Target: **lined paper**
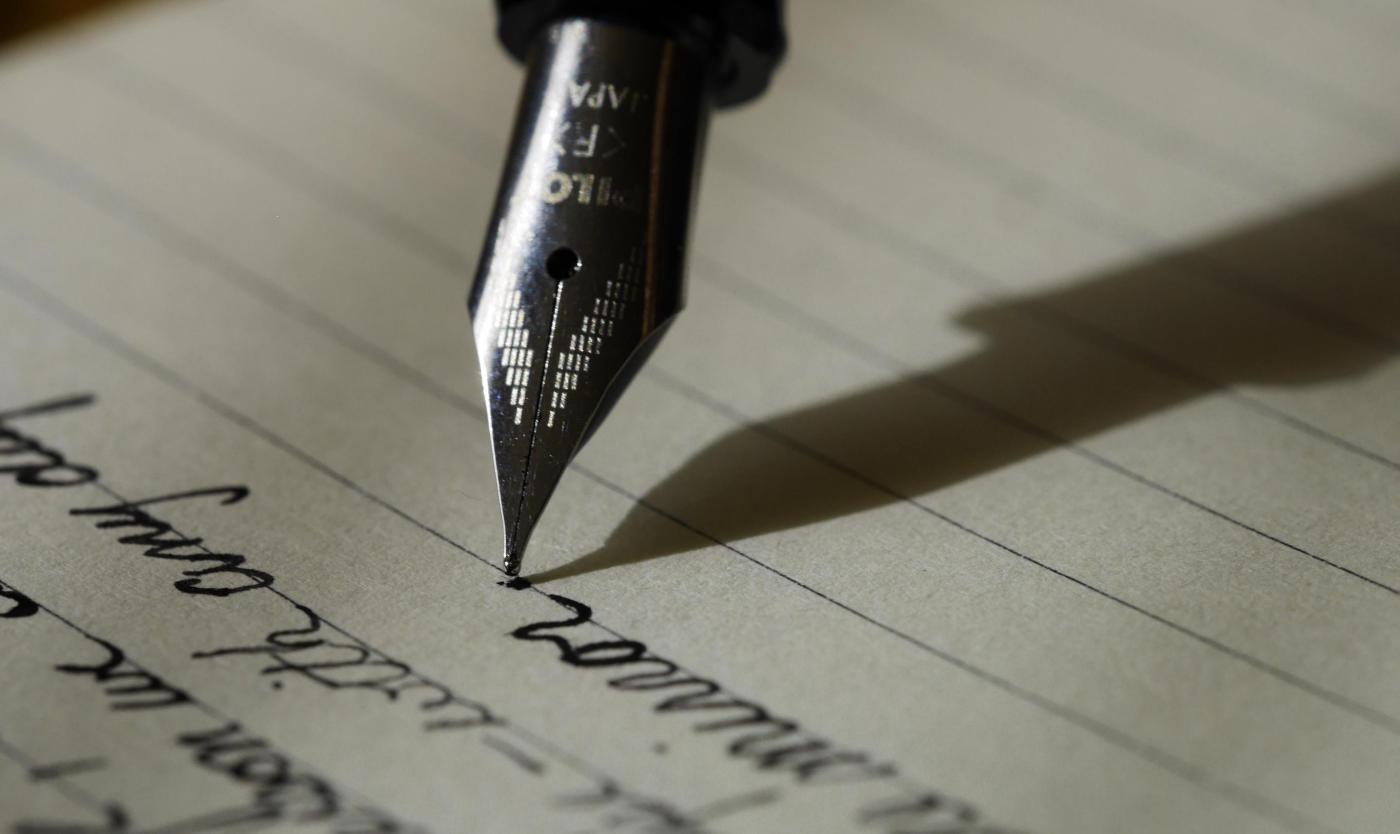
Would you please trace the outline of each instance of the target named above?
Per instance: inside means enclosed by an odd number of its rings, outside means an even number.
[[[443,0],[193,0],[140,5],[0,55],[0,310],[0,526],[0,822],[10,831],[930,832],[1392,832],[1400,815],[1400,363],[1400,218],[1397,5],[1372,1],[953,3],[805,1],[790,8],[793,51],[770,96],[713,122],[695,234],[687,312],[561,485],[532,541],[530,589],[502,586],[498,508],[463,298],[492,197],[521,73],[492,42],[490,4]]]

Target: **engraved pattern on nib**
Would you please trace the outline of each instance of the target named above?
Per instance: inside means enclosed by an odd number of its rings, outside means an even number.
[[[627,260],[617,266],[616,277],[604,280],[599,292],[591,298],[590,314],[584,315],[577,331],[569,334],[568,343],[560,345],[555,361],[547,410],[541,427],[551,429],[555,427],[560,412],[567,412],[570,392],[578,390],[581,379],[587,375],[595,357],[601,356],[607,343],[614,336],[617,325],[630,313],[640,317],[640,311],[629,311],[629,302],[637,302],[643,291],[644,254],[641,246],[634,246]]]

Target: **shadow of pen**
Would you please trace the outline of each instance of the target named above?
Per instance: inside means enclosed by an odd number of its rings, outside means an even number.
[[[1400,338],[1400,176],[1332,200],[1133,265],[1055,289],[972,308],[955,321],[985,335],[985,347],[957,361],[735,429],[699,451],[642,497],[599,549],[529,578],[547,582],[693,550],[705,543],[678,525],[656,525],[651,506],[725,542],[786,530],[920,496],[1189,402],[1229,385],[1310,386],[1363,373],[1395,355]],[[970,407],[929,407],[939,394]],[[1106,346],[1115,361],[1085,361]],[[843,477],[814,476],[822,465],[842,471]],[[1124,360],[1141,364],[1126,373]]]

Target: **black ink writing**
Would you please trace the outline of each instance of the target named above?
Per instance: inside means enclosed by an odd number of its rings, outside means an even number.
[[[826,740],[811,736],[797,722],[772,715],[764,706],[728,693],[720,683],[687,673],[675,663],[651,653],[643,642],[621,639],[584,642],[570,637],[593,620],[590,607],[570,598],[552,594],[547,597],[571,613],[566,619],[527,624],[511,633],[518,640],[545,642],[555,647],[562,662],[578,668],[625,668],[626,674],[614,674],[605,681],[613,690],[655,694],[651,709],[660,714],[680,714],[695,719],[690,728],[695,733],[724,735],[728,740],[725,752],[761,770],[786,773],[799,785],[817,785],[891,779],[898,775],[894,765],[872,762],[866,753],[839,749]],[[978,811],[969,804],[933,793],[912,796],[901,790],[900,796],[865,807],[857,814],[857,825],[900,834],[1010,834],[984,824]]]
[[[271,820],[304,823],[331,819],[339,813],[342,804],[336,790],[320,778],[298,771],[286,757],[264,740],[246,733],[238,723],[230,722],[213,729],[180,734],[177,739],[178,744],[192,749],[195,761],[207,769],[220,773],[253,791],[247,820]]]
[[[418,709],[432,716],[424,723],[427,730],[459,729],[494,724],[496,720],[485,706],[459,697],[445,688],[418,675],[406,664],[387,658],[361,643],[320,637],[323,621],[310,608],[292,603],[305,624],[273,631],[260,644],[216,649],[195,653],[195,658],[213,658],[237,655],[264,656],[271,662],[261,670],[264,675],[295,675],[330,689],[360,689],[378,692],[393,702],[410,695],[418,697]]]
[[[347,806],[337,789],[325,780],[302,770],[270,743],[245,731],[238,722],[223,720],[218,726],[180,733],[175,737],[176,746],[190,750],[194,763],[247,789],[251,797],[246,803],[205,812],[159,829],[168,832],[215,831],[252,823],[310,823],[334,820],[337,832],[361,834],[387,834],[404,830],[403,826],[374,809]],[[102,650],[102,657],[94,662],[60,664],[54,668],[65,674],[89,678],[103,689],[113,711],[194,708],[207,715],[212,711],[196,703],[187,693],[129,660],[119,646],[81,631],[86,640]],[[127,818],[124,813],[103,828],[75,828],[71,831],[129,831]],[[64,774],[56,774],[51,778],[64,778]]]
[[[0,618],[17,619],[31,617],[40,610],[36,603],[27,596],[12,588],[0,583]]]
[[[91,467],[70,463],[63,454],[46,446],[9,425],[15,419],[53,413],[91,405],[95,398],[89,394],[78,394],[19,408],[0,413],[0,473],[10,475],[17,484],[28,487],[51,488],[69,487],[92,482],[98,478],[98,472]]]
[[[70,463],[65,454],[11,428],[4,421],[55,413],[92,404],[94,397],[83,393],[0,412],[0,463],[6,453],[28,455],[0,472],[10,473],[23,486],[72,486],[89,483],[115,499],[117,503],[69,509],[70,515],[92,519],[99,530],[120,530],[119,544],[140,548],[145,558],[181,562],[191,565],[173,585],[184,594],[225,598],[247,591],[272,588],[276,579],[270,574],[247,566],[247,560],[242,554],[213,552],[200,537],[187,535],[154,513],[156,507],[201,500],[214,506],[229,506],[245,500],[251,492],[245,485],[224,485],[127,500],[103,484],[97,468]],[[468,728],[498,723],[485,706],[465,699],[441,684],[426,679],[404,663],[388,657],[333,627],[327,627],[348,639],[340,640],[319,636],[324,622],[316,613],[279,594],[307,624],[271,633],[263,644],[219,649],[194,656],[264,655],[273,661],[262,673],[275,676],[273,687],[281,687],[281,675],[294,674],[331,690],[372,690],[397,703],[412,703],[427,716],[423,726],[430,731]],[[35,610],[23,595],[5,593],[0,585],[0,616],[26,617]]]
[[[103,687],[111,702],[111,710],[133,710],[156,709],[189,704],[191,700],[186,693],[168,684],[158,677],[130,663],[118,647],[102,639],[90,636],[88,640],[103,650],[105,656],[95,664],[61,664],[54,668],[67,674],[88,676]]]
[[[592,620],[592,610],[582,603],[556,594],[548,597],[574,614],[569,619],[531,624],[517,629],[511,634],[519,640],[551,642],[558,650],[562,661],[575,667],[646,667],[648,671],[636,671],[607,679],[608,686],[621,691],[662,693],[652,708],[659,713],[685,713],[704,718],[691,725],[696,733],[735,732],[726,749],[731,756],[751,761],[756,768],[788,772],[800,782],[824,783],[886,778],[894,771],[887,765],[872,764],[866,754],[835,749],[830,743],[810,736],[795,722],[776,717],[759,704],[727,694],[717,682],[685,674],[677,665],[650,653],[644,644],[629,639],[576,643],[556,632],[580,627]]]
[[[220,497],[219,505],[235,504],[248,496],[248,488],[240,486],[222,486],[195,490],[105,506],[71,509],[71,515],[101,518],[94,525],[100,529],[136,528],[137,532],[129,533],[118,538],[121,544],[144,548],[144,555],[149,558],[181,561],[202,565],[184,571],[185,578],[174,583],[176,588],[187,594],[223,596],[270,586],[274,581],[271,574],[245,567],[246,558],[240,554],[212,552],[203,546],[203,539],[184,536],[170,524],[155,517],[144,508],[154,505],[207,497]]]

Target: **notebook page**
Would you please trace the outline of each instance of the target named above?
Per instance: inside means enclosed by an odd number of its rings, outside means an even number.
[[[144,4],[0,56],[0,489],[6,493],[0,575],[0,824],[13,831],[351,831],[1388,832],[1400,816],[1400,562],[1400,405],[1396,77],[1400,7],[1372,0],[1157,4],[1142,0],[977,4],[807,0],[790,8],[792,55],[766,99],[713,121],[694,238],[687,311],[561,485],[531,542],[531,588],[502,587],[498,507],[463,298],[489,210],[521,73],[492,43],[490,4],[434,0],[195,0]]]

